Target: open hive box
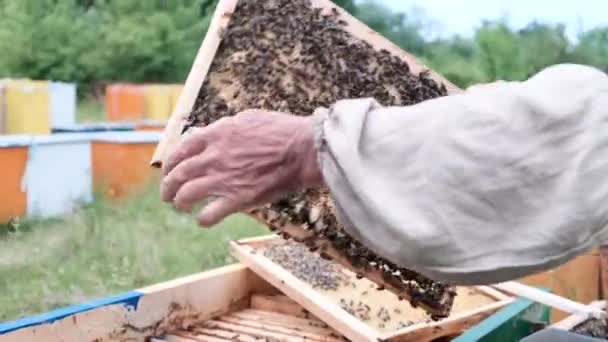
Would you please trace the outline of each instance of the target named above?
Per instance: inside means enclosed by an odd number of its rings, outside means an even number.
[[[454,315],[443,322],[454,322],[448,329],[448,324],[434,323],[414,323],[405,331],[381,333],[350,315],[338,306],[331,303],[323,294],[304,285],[300,290],[294,290],[293,286],[300,286],[286,276],[285,284],[274,285],[245,265],[235,264],[165,282],[105,298],[89,301],[11,322],[0,322],[0,342],[46,341],[76,342],[89,341],[101,342],[116,341],[184,342],[267,341],[377,341],[381,340],[400,341],[428,341],[437,337],[458,333],[492,311],[504,301],[492,299],[493,303],[485,305],[486,298],[474,303],[456,303]],[[497,298],[502,296],[484,288],[470,289],[479,294],[462,296]],[[423,320],[423,312],[413,313],[403,307],[402,319]],[[400,306],[391,301],[388,308],[395,321],[399,319],[395,310]],[[311,301],[319,306],[310,306]],[[252,246],[244,245],[245,250]],[[473,307],[478,309],[466,310]]]
[[[47,341],[77,342],[88,341],[102,342],[107,341],[216,341],[346,341],[344,337],[287,297],[277,289],[243,265],[235,264],[116,295],[88,302],[11,322],[0,322],[0,342]]]
[[[153,165],[159,166],[183,134],[193,127],[208,125],[221,118],[252,108],[279,111],[300,115],[311,115],[318,107],[328,107],[340,99],[373,97],[383,105],[409,105],[457,92],[457,88],[441,77],[420,64],[411,56],[327,0],[221,0],[218,5],[205,38],[152,161]],[[330,258],[425,310],[434,319],[446,318],[450,313],[456,293],[455,287],[429,279],[417,273],[394,264],[368,249],[350,236],[336,219],[335,206],[328,189],[313,189],[288,196],[277,202],[248,212],[273,229],[280,231],[283,237],[294,239],[325,258]]]
[[[303,245],[281,239],[275,236],[242,240],[231,243],[231,251],[241,262],[303,307],[351,340],[356,341],[428,341],[441,337],[458,335],[512,301],[513,299],[487,286],[467,287],[458,287],[451,316],[438,321],[432,321],[423,309],[413,307],[407,300],[401,300],[393,293],[381,289],[368,279],[359,277],[354,273],[331,261],[320,258],[317,254],[309,252]]]

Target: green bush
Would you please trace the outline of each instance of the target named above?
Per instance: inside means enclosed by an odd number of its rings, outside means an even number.
[[[108,0],[104,1],[50,0],[1,0],[0,8],[0,77],[26,77],[41,79],[73,81],[86,85],[99,81],[125,81],[180,82],[184,80],[209,22],[210,11],[206,9],[207,1],[183,0],[164,1],[160,0]]]

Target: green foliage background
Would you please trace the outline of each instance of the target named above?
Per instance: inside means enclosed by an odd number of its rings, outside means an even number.
[[[217,0],[0,0],[0,77],[25,77],[79,82],[80,89],[87,89],[98,82],[113,81],[182,82],[185,78],[208,24]],[[480,27],[472,38],[454,37],[449,39],[427,40],[424,33],[431,23],[425,20],[424,14],[413,11],[406,13],[397,13],[372,0],[356,3],[352,0],[341,0],[336,2],[402,47],[422,59],[426,64],[461,86],[500,79],[511,80],[523,79],[549,65],[564,62],[585,63],[608,71],[608,26],[581,33],[576,43],[566,37],[564,26],[533,22],[521,30],[514,30],[503,20],[488,21]]]

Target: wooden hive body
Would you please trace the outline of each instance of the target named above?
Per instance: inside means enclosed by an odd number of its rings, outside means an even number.
[[[380,341],[430,341],[442,336],[453,336],[472,326],[512,300],[491,288],[483,287],[469,288],[473,292],[492,299],[491,303],[463,311],[439,322],[421,323],[389,333],[381,333],[367,326],[326,300],[315,300],[318,295],[308,287],[299,290],[294,288],[300,285],[291,281],[289,274],[285,275],[288,282],[282,284],[279,279],[284,275],[280,273],[270,278],[265,271],[261,276],[254,272],[260,259],[251,257],[246,262],[254,265],[252,269],[240,264],[235,264],[91,301],[10,322],[0,322],[0,342],[41,341],[60,341],[69,342],[92,341],[150,341],[159,342],[182,341],[322,341],[335,342],[348,340],[357,342]],[[239,241],[239,250],[243,252],[264,240]],[[296,289],[300,295],[294,296]],[[310,294],[310,298],[301,298]]]
[[[277,61],[289,56],[298,55],[295,59],[309,70],[306,60],[307,53],[319,55],[323,42],[312,43],[312,48],[306,48],[301,34],[293,48],[264,64],[248,59],[252,55],[237,48],[222,45],[222,40],[242,43],[235,30],[230,26],[230,22],[240,20],[238,11],[247,8],[258,8],[254,0],[221,0],[218,5],[205,38],[152,160],[154,166],[160,166],[173,146],[179,141],[181,135],[189,126],[209,124],[218,118],[205,115],[205,110],[214,115],[223,111],[230,115],[253,106],[264,109],[286,111],[300,115],[312,115],[312,109],[289,102],[301,92],[299,86],[312,98],[322,98],[328,92],[327,100],[317,105],[329,105],[333,101],[345,98],[378,95],[386,105],[404,105],[417,103],[430,98],[457,93],[459,89],[437,74],[429,70],[412,56],[327,0],[302,0],[276,5],[277,12],[295,3],[304,4],[310,19],[328,20],[327,28],[320,24],[319,36],[327,30],[336,30],[336,40],[324,47],[330,49],[341,43],[353,48],[331,70],[339,72],[342,78],[327,85],[318,85],[322,78],[307,77],[290,70],[292,59],[277,66]],[[344,266],[428,311],[433,318],[446,317],[449,313],[455,293],[451,286],[434,282],[416,273],[399,267],[378,256],[353,240],[341,227],[335,218],[335,208],[327,189],[307,191],[290,197],[284,201],[248,212],[285,237],[305,243],[325,257],[334,259]],[[269,95],[262,101],[263,96],[255,92],[268,86],[265,81],[257,87],[245,86],[245,81],[239,81],[240,70],[231,74],[232,70],[223,62],[231,58],[231,67],[246,68],[256,65],[258,76],[276,72],[292,82],[281,80],[281,85],[293,90],[280,104],[281,96]],[[371,57],[361,57],[373,64],[359,74],[368,75],[371,85],[369,92],[363,83],[346,91],[339,89],[342,81],[356,79],[347,74],[357,67],[347,58],[358,55],[360,50],[369,48]],[[382,83],[381,77],[387,77],[383,61],[393,66],[389,75],[401,73],[403,83]],[[307,212],[320,211],[320,221],[294,211],[298,203],[303,203]],[[268,29],[260,39],[272,42],[279,32]],[[353,242],[355,254],[338,247],[344,245],[343,241]],[[276,0],[258,5],[267,9],[283,0]],[[259,18],[268,18],[258,13],[256,18],[239,22],[249,24]],[[249,96],[245,102],[238,102],[245,92]],[[302,25],[313,25],[311,20],[303,20]],[[329,80],[332,71],[322,75]],[[306,36],[315,36],[317,32],[307,32]],[[331,62],[324,61],[329,71]],[[363,266],[361,260],[372,261]],[[212,103],[219,98],[227,101]],[[297,19],[290,18],[288,26]],[[231,102],[227,98],[238,99]],[[384,88],[378,87],[379,81]]]

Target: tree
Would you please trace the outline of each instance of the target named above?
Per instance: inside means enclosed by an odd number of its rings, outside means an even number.
[[[570,43],[565,33],[565,26],[561,24],[555,25],[544,24],[537,22],[532,22],[523,29],[518,32],[520,38],[519,49],[521,57],[520,68],[524,70],[525,77],[529,77],[546,67],[551,65],[569,61],[570,59],[569,53]]]
[[[579,41],[573,52],[573,60],[580,63],[597,66],[606,72],[608,72],[608,26],[601,27],[582,33],[579,37]]]
[[[505,20],[499,20],[497,21],[487,21],[483,23],[482,27],[477,30],[475,36],[475,43],[479,53],[479,60],[484,76],[484,81],[503,80],[521,80],[525,78],[526,72],[521,68],[520,45],[520,40],[517,34],[510,29]]]
[[[394,13],[387,7],[373,0],[368,0],[358,5],[357,13],[357,17],[373,29],[386,37],[396,44],[413,54],[420,55],[424,52],[425,41],[421,34],[421,29],[423,28],[422,19],[415,21],[405,13]]]
[[[347,11],[352,15],[356,15],[357,11],[357,6],[354,1],[355,0],[332,0],[334,3]]]

